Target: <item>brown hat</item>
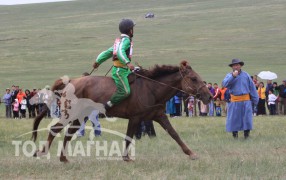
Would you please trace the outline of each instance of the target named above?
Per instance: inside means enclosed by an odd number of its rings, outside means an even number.
[[[244,64],[244,62],[238,59],[232,59],[232,61],[229,65],[231,68],[232,66],[232,65],[236,64],[240,64],[242,67]]]

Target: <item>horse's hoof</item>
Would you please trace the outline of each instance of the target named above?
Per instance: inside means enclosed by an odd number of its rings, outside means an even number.
[[[38,157],[38,153],[39,151],[38,150],[34,152],[36,153],[33,154],[33,157]]]
[[[192,154],[189,156],[191,160],[195,160],[199,159],[199,156],[196,154]]]
[[[60,157],[60,162],[67,163],[69,163],[68,159],[64,156],[62,157]]]
[[[41,155],[40,150],[36,150],[33,156],[34,157],[40,157]]]
[[[135,161],[129,158],[131,157],[127,156],[124,156],[123,159],[125,162],[133,162]]]

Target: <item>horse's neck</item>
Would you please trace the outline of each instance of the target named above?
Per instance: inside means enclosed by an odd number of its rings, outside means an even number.
[[[156,98],[156,101],[159,102],[166,102],[178,92],[178,89],[182,89],[181,82],[181,76],[178,71],[177,73],[172,74],[161,78],[159,78],[156,80],[162,83],[154,83],[156,84],[151,87],[152,95],[153,93]]]

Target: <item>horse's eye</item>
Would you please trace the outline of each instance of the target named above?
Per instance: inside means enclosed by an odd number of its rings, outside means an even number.
[[[191,77],[192,82],[193,81],[197,81],[197,78],[195,77]]]

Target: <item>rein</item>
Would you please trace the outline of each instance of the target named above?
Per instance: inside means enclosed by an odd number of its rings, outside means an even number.
[[[185,93],[190,94],[185,91],[181,89],[174,87],[162,82],[149,78],[143,75],[137,74],[139,73],[134,72],[134,73],[136,76],[134,77],[139,76],[145,79],[152,81],[152,82],[166,86],[179,91]],[[190,95],[192,95],[191,93]]]
[[[136,77],[138,76],[153,82],[159,84],[163,85],[181,92],[187,94],[191,95],[196,97],[197,95],[192,94],[188,93],[185,91],[181,89],[177,88],[173,86],[171,86],[165,83],[149,78],[143,75],[139,74],[135,72],[133,72],[135,75],[135,82],[137,78]],[[150,106],[146,105],[143,104],[139,98],[139,96],[137,96],[138,102],[140,102],[141,105],[146,107],[149,108],[159,106],[165,106],[162,104],[158,104]],[[190,87],[184,78],[184,77],[182,73],[180,68],[180,74],[182,78],[183,79],[185,84],[187,85],[187,89],[188,88],[193,90],[194,89]],[[205,86],[203,85],[196,90],[196,94],[198,94],[198,91],[203,87]]]

